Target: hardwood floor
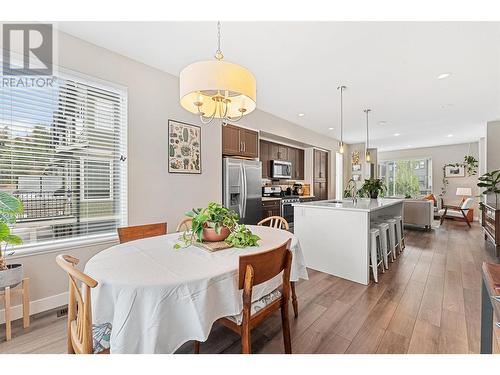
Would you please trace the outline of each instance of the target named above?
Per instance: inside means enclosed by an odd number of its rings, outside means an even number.
[[[292,348],[294,353],[479,353],[481,265],[483,261],[496,262],[491,245],[485,242],[480,227],[475,223],[471,230],[462,222],[445,221],[442,228],[428,232],[413,230],[406,230],[406,249],[391,266],[389,271],[379,277],[379,283],[365,286],[315,271],[309,270],[310,280],[297,283],[300,315],[296,320],[291,316]],[[33,318],[31,329],[23,331],[21,321],[16,321],[13,327],[13,341],[0,343],[0,353],[63,353],[66,349],[66,317],[58,318],[52,313]],[[276,313],[252,332],[252,348],[255,353],[283,353],[280,315]],[[201,353],[241,353],[239,337],[224,327],[215,325],[207,342],[201,344]],[[192,353],[192,343],[188,342],[179,349],[177,353]],[[4,329],[0,326],[0,340],[4,339]],[[500,352],[496,343],[493,350]]]

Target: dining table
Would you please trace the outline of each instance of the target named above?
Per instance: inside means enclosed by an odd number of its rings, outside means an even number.
[[[184,246],[177,249],[175,245],[182,242],[178,233],[146,238],[115,245],[94,255],[86,264],[84,272],[99,282],[91,293],[93,324],[111,323],[110,353],[173,353],[182,345],[191,340],[206,341],[213,325],[220,318],[239,314],[243,309],[242,292],[238,287],[239,256],[271,250],[291,240],[292,262],[290,280],[309,279],[299,240],[291,232],[264,226],[246,225],[250,230],[261,238],[256,246],[241,248],[234,247],[213,252],[195,245]],[[283,281],[280,274],[266,282],[253,287],[252,300],[256,301],[279,287]]]

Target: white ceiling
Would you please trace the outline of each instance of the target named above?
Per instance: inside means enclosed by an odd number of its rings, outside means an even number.
[[[336,88],[341,83],[348,87],[344,94],[344,140],[348,143],[364,142],[366,136],[364,108],[371,108],[370,130],[371,146],[384,150],[430,146],[473,141],[484,135],[486,121],[500,118],[500,23],[440,22],[222,22],[222,48],[226,60],[238,63],[250,69],[257,76],[257,108],[329,136],[339,138],[339,94]],[[61,30],[93,43],[178,76],[183,67],[197,60],[211,59],[216,48],[216,22],[61,22],[57,25]],[[446,72],[452,73],[449,78],[438,80],[436,76]],[[304,113],[305,117],[298,117],[298,113]]]

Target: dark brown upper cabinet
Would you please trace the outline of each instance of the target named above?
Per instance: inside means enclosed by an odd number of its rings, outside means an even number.
[[[258,158],[258,153],[259,142],[258,139],[258,132],[228,124],[222,127],[222,154],[228,156],[239,156],[251,158]]]
[[[273,160],[280,160],[292,162],[292,179],[299,180],[304,180],[304,150],[264,140],[260,140],[260,159],[262,163],[262,174],[263,178],[271,178],[270,161]]]
[[[260,143],[259,147],[260,153],[260,159],[262,166],[262,178],[269,178],[270,172],[270,160],[271,160],[269,156],[269,142],[268,142],[261,140]]]

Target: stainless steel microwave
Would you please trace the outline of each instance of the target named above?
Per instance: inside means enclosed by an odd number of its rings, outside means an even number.
[[[277,160],[271,160],[271,175],[273,179],[291,179],[292,164],[293,163],[285,161]]]

